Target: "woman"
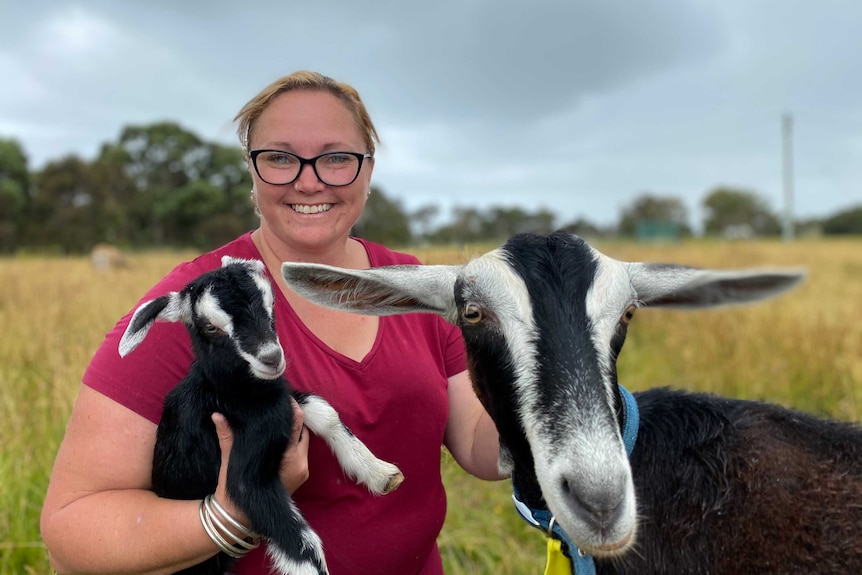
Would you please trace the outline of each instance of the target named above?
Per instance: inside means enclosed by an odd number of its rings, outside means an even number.
[[[472,392],[459,331],[429,314],[380,318],[342,313],[317,307],[288,290],[279,273],[281,261],[309,261],[357,269],[417,261],[412,257],[348,235],[365,207],[370,188],[377,134],[359,95],[351,87],[314,72],[298,72],[272,83],[238,113],[240,139],[248,155],[248,167],[253,179],[252,197],[261,216],[259,228],[212,252],[177,267],[142,297],[143,301],[182,287],[197,275],[219,266],[222,255],[263,259],[276,287],[276,325],[290,363],[286,375],[296,389],[322,395],[337,409],[345,422],[378,457],[397,464],[407,479],[396,492],[377,498],[346,478],[322,440],[301,432],[301,416],[282,464],[281,477],[303,514],[322,538],[331,574],[441,574],[442,565],[435,541],[445,517],[445,496],[440,477],[440,445],[445,445],[464,469],[483,479],[499,479],[497,430]],[[184,376],[192,358],[187,334],[181,324],[156,324],[137,351],[120,360],[116,346],[129,320],[129,313],[109,333],[88,368],[55,463],[42,514],[42,534],[55,568],[60,573],[171,573],[207,559],[219,550],[200,522],[200,501],[161,500],[150,489],[152,452],[164,394]],[[233,438],[223,417],[213,415],[222,450],[222,468],[214,499],[234,518],[247,527],[249,523],[225,495],[223,480]],[[262,546],[237,561],[238,574],[269,573],[269,565]]]

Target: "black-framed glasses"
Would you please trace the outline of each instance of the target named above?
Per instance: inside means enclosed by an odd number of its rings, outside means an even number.
[[[261,180],[272,185],[285,185],[293,183],[299,176],[303,167],[307,164],[311,165],[318,179],[323,183],[330,186],[347,186],[354,182],[358,176],[364,160],[372,155],[353,152],[334,151],[322,154],[312,158],[303,158],[295,154],[281,150],[268,149],[252,150],[249,155],[256,171]]]

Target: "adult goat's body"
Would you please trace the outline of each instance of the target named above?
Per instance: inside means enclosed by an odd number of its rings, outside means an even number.
[[[639,436],[630,461],[640,517],[637,536],[632,551],[604,560],[596,558],[597,573],[708,573],[712,574],[765,573],[849,573],[862,566],[862,431],[855,425],[824,420],[766,403],[735,400],[658,388],[635,394],[640,412]]]
[[[358,271],[306,264],[283,264],[283,274],[290,287],[317,303],[339,309],[379,315],[414,312],[436,312],[462,329],[477,394],[497,425],[501,440],[501,467],[511,472],[521,499],[532,508],[548,508],[558,524],[579,548],[593,555],[598,573],[837,573],[862,564],[862,431],[856,426],[821,420],[772,405],[657,389],[636,394],[641,425],[630,461],[621,440],[625,413],[615,368],[633,312],[640,307],[699,308],[749,302],[773,296],[800,282],[800,272],[776,270],[709,271],[668,264],[625,263],[603,255],[575,236],[560,233],[549,236],[518,235],[501,247],[462,266],[404,266]]]
[[[377,459],[341,422],[335,410],[319,396],[292,392],[283,374],[287,362],[274,328],[272,288],[260,261],[224,257],[222,267],[197,277],[180,292],[172,292],[141,305],[135,312],[120,343],[120,355],[126,355],[141,343],[155,320],[184,322],[189,332],[195,357],[187,376],[166,395],[162,418],[157,429],[152,475],[153,489],[160,496],[176,499],[201,499],[215,491],[221,462],[220,448],[211,416],[215,412],[223,413],[235,435],[227,472],[227,496],[246,514],[254,530],[271,543],[267,549],[275,569],[285,575],[322,575],[327,573],[321,542],[299,513],[279,478],[279,468],[293,428],[292,395],[303,409],[305,426],[328,442],[344,470],[374,493],[383,494],[395,489],[403,478],[396,466]],[[213,574],[224,572],[231,558],[222,553],[182,573]]]

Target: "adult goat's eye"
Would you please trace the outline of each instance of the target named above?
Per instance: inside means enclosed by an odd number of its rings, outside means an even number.
[[[635,305],[628,306],[620,319],[620,323],[625,326],[629,324],[633,318],[636,309]]]
[[[479,323],[482,319],[482,312],[481,308],[477,305],[472,303],[468,303],[463,307],[461,315],[463,320],[468,323],[473,324]]]

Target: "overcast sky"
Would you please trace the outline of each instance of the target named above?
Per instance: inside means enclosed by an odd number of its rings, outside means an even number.
[[[245,102],[271,81],[298,69],[313,69],[354,85],[364,98],[381,137],[373,181],[408,210],[434,203],[446,214],[452,206],[548,208],[558,214],[558,225],[582,217],[603,224],[616,223],[621,209],[644,192],[683,198],[697,224],[703,197],[718,184],[741,187],[763,195],[777,212],[783,205],[781,148],[782,114],[793,114],[795,212],[800,217],[824,216],[862,201],[862,2],[855,0],[537,0],[309,1],[144,0],[0,1],[0,137],[18,139],[35,169],[72,153],[91,160],[104,142],[116,140],[125,125],[172,120],[207,140],[238,145],[232,119]]]

